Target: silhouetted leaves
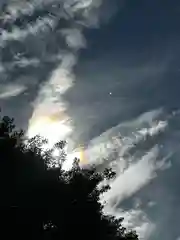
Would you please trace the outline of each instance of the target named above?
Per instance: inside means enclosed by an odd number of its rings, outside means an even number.
[[[15,131],[14,121],[8,117],[5,117],[0,120],[0,188],[1,192],[0,205],[0,214],[1,222],[0,227],[1,233],[5,239],[9,239],[12,232],[13,238],[22,239],[54,240],[59,239],[67,240],[72,239],[86,240],[99,239],[107,240],[124,239],[137,239],[136,233],[132,232],[126,233],[126,229],[121,226],[122,219],[118,220],[111,216],[104,216],[102,212],[103,205],[100,202],[100,194],[108,190],[110,185],[98,185],[104,180],[109,180],[115,177],[115,173],[111,169],[107,169],[102,173],[98,173],[95,167],[87,168],[82,169],[79,165],[79,160],[75,159],[72,169],[68,171],[63,171],[60,164],[65,161],[66,154],[60,156],[59,166],[48,168],[53,161],[52,150],[44,151],[43,144],[46,144],[46,140],[38,136],[29,140],[25,138],[23,131]],[[66,143],[62,141],[54,146],[63,152]]]

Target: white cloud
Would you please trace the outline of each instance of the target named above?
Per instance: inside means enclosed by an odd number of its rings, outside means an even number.
[[[38,19],[32,24],[28,24],[25,29],[21,29],[17,27],[14,27],[10,33],[9,31],[2,29],[1,31],[0,42],[0,46],[3,47],[10,41],[14,41],[14,40],[18,41],[22,41],[23,40],[29,35],[35,35],[40,31],[47,31],[55,26],[55,20],[49,17],[43,17],[45,18]]]
[[[156,177],[156,166],[155,162],[158,156],[158,148],[156,147],[149,152],[141,159],[137,162],[130,165],[124,172],[117,176],[115,180],[111,183],[111,188],[108,192],[104,194],[103,198],[106,202],[108,200],[109,205],[110,204],[118,204],[123,200],[129,197],[147,184],[155,177]]]
[[[140,209],[131,209],[127,211],[122,210],[124,209],[118,208],[113,208],[108,205],[107,204],[104,208],[104,212],[105,214],[109,214],[114,216],[117,218],[124,218],[123,223],[122,221],[123,226],[127,228],[127,230],[132,230],[132,229],[136,231],[140,240],[147,240],[155,230],[156,228],[156,226],[152,223],[148,217],[145,212]]]
[[[140,209],[142,204],[137,205],[135,209],[131,209],[127,211],[120,209],[121,203],[124,200],[130,197],[135,193],[146,185],[156,177],[158,168],[156,164],[156,160],[158,156],[158,149],[159,148],[155,147],[141,159],[135,163],[132,163],[124,172],[117,175],[116,179],[110,183],[111,188],[108,192],[104,193],[101,197],[101,201],[106,202],[104,208],[104,213],[113,215],[117,218],[123,217],[124,219],[123,224],[127,229],[132,230],[130,229],[136,230],[137,234],[138,234],[139,238],[144,240],[149,239],[150,236],[155,229],[155,225],[150,221],[144,211]]]
[[[68,137],[68,136],[72,131],[72,126],[66,113],[66,103],[63,101],[62,96],[72,85],[74,80],[73,75],[71,72],[72,67],[76,62],[74,55],[70,54],[64,56],[62,63],[53,71],[50,78],[48,82],[43,85],[40,90],[37,98],[34,103],[34,111],[32,116],[29,122],[29,128],[27,133],[30,138],[38,134],[40,134],[51,142],[51,147],[58,141]]]
[[[14,85],[12,84],[10,85],[4,85],[6,86],[1,85],[0,88],[0,99],[5,99],[16,96],[20,94],[24,91],[25,91],[26,87],[23,85],[14,84]]]
[[[167,126],[167,122],[165,121],[160,121],[157,123],[153,123],[153,125],[149,128],[143,128],[138,131],[139,134],[143,136],[147,136],[148,135],[153,136],[158,134],[159,132],[164,131],[164,130]]]
[[[17,66],[23,68],[29,66],[34,66],[34,67],[38,66],[40,62],[39,59],[33,58],[27,59],[29,58],[22,57],[18,58],[17,56],[16,60],[11,64],[13,65],[9,67],[11,68],[12,66],[12,68]]]
[[[99,15],[97,9],[99,9],[103,1],[91,0],[67,0],[63,2],[53,0],[55,1],[50,2],[56,4],[61,2],[61,8],[65,9],[63,14],[62,11],[56,12],[58,21],[61,17],[66,19],[69,23],[67,28],[60,31],[67,45],[70,49],[65,49],[64,53],[61,56],[61,62],[57,68],[53,71],[51,76],[47,82],[43,84],[40,90],[36,100],[34,103],[34,111],[30,120],[30,129],[32,126],[32,124],[37,117],[41,117],[41,114],[50,116],[52,112],[58,114],[58,113],[62,116],[61,112],[66,113],[67,102],[66,104],[63,99],[63,94],[73,85],[75,78],[73,72],[73,68],[77,61],[77,50],[84,48],[86,45],[86,41],[84,36],[83,31],[85,27],[94,27],[94,22],[92,22],[92,15],[97,23]],[[20,36],[21,32],[17,31],[17,33],[9,35],[4,34],[4,40],[15,38],[16,36]],[[33,33],[36,33],[39,29],[35,24],[32,29]],[[46,7],[49,1],[45,1],[42,7]],[[52,28],[55,20],[53,19],[51,25]],[[29,30],[22,34],[26,36]],[[76,50],[72,53],[71,49]]]
[[[19,68],[25,68],[29,66],[36,67],[40,64],[40,60],[36,58],[27,58],[18,56],[14,56],[14,61],[8,62],[3,64],[3,66],[0,66],[0,73],[7,73],[8,71],[12,71],[14,69],[18,67]]]
[[[92,140],[90,142],[86,151],[86,155],[89,162],[97,164],[102,163],[104,159],[108,159],[109,154],[114,151],[118,152],[119,159],[122,171],[129,165],[128,161],[132,162],[134,156],[129,156],[129,159],[123,159],[125,155],[129,155],[129,151],[134,147],[135,147],[140,143],[145,141],[147,136],[153,137],[166,130],[168,123],[167,121],[160,121],[154,120],[161,114],[161,110],[157,110],[146,113],[142,115],[136,119],[125,123],[122,123],[108,130],[99,136]],[[126,136],[122,135],[125,128],[126,130]],[[145,129],[143,126],[144,124],[148,125]],[[98,156],[96,157],[93,156]]]
[[[18,18],[23,14],[31,15],[36,9],[40,9],[46,5],[52,3],[56,1],[54,0],[32,0],[28,1],[20,0],[13,1],[15,0],[6,0],[7,4],[7,12],[4,12],[1,17],[4,21],[12,20],[12,21],[17,19]]]
[[[70,47],[74,49],[78,49],[86,47],[86,41],[80,29],[63,29],[61,32],[64,37],[65,37],[67,45]]]
[[[135,148],[136,147],[138,151],[138,143],[146,141],[146,136],[153,137],[166,130],[168,123],[167,121],[157,121],[156,119],[160,117],[162,111],[152,111],[141,116],[137,119],[130,122],[121,124],[105,133],[96,140],[96,144],[101,141],[101,137],[104,142],[112,138],[113,134],[121,133],[121,131],[125,126],[131,133],[124,139],[122,135],[118,142],[117,148],[119,151],[120,158],[115,159],[117,175],[115,179],[110,182],[111,189],[101,196],[101,201],[105,203],[104,212],[107,214],[114,214],[117,218],[124,217],[124,225],[130,229],[135,229],[139,235],[141,239],[148,239],[153,231],[155,230],[155,226],[148,218],[141,208],[141,198],[135,208],[125,211],[119,208],[122,202],[123,201],[131,197],[141,189],[150,183],[155,178],[158,176],[158,171],[162,171],[172,166],[169,160],[173,153],[170,153],[159,161],[161,148],[157,145],[144,154],[142,149],[143,156],[139,159],[133,155],[129,155],[127,159],[123,157],[136,142]],[[112,150],[109,144],[105,157]],[[155,206],[152,201],[149,205],[149,207]],[[147,127],[144,128],[144,123]],[[112,142],[112,148],[114,145]]]
[[[136,210],[132,209],[132,210],[125,212],[120,212],[120,215],[124,217],[124,221],[123,223],[127,228],[127,229],[131,230],[132,229],[136,230],[137,234],[139,235],[139,239],[144,239],[144,240],[149,238],[152,233],[155,229],[155,225],[149,220],[145,213],[141,210]]]

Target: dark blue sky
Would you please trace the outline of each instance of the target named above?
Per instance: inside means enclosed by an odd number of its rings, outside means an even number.
[[[179,61],[180,56],[179,51],[180,38],[179,23],[179,15],[180,7],[177,1],[126,1],[124,5],[112,19],[108,24],[104,24],[99,30],[86,30],[86,36],[88,40],[88,48],[82,51],[80,56],[79,63],[75,70],[77,76],[76,87],[71,89],[67,99],[72,100],[72,108],[80,107],[80,101],[84,104],[102,102],[103,107],[102,112],[102,122],[106,117],[106,123],[100,123],[100,128],[107,127],[108,124],[116,125],[122,119],[127,119],[131,116],[135,116],[149,110],[165,106],[166,110],[179,108],[179,78],[180,74]],[[123,112],[118,111],[120,101],[126,101],[126,107]],[[88,89],[87,91],[82,90],[81,94],[77,98],[77,92],[79,88]],[[113,96],[109,97],[107,93],[113,91]],[[101,88],[104,83],[106,87]],[[92,111],[95,110],[92,104]],[[109,114],[109,111],[114,113]],[[99,118],[101,113],[98,113]]]

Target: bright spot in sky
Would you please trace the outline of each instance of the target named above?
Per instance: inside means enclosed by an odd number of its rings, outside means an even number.
[[[46,150],[46,149],[50,149],[58,142],[62,140],[67,140],[68,136],[72,133],[73,130],[71,126],[67,124],[67,119],[61,119],[54,115],[50,116],[48,116],[38,117],[34,119],[31,119],[27,133],[27,136],[30,138],[35,137],[33,136],[39,135],[44,138],[48,140],[48,144],[46,144],[42,147]],[[70,169],[75,158],[80,159],[80,163],[85,163],[84,158],[84,152],[82,148],[77,149],[71,152],[67,152],[66,146],[64,150],[67,155],[67,160],[62,167],[66,170]],[[59,152],[60,151],[56,150],[53,152],[53,156],[58,157]]]
[[[72,131],[71,127],[67,125],[65,121],[61,120],[61,121],[56,120],[48,116],[49,117],[44,117],[33,120],[30,124],[28,131],[28,137],[33,137],[37,135],[39,135],[47,139],[49,147],[53,147],[54,144],[61,140],[65,140],[65,139]]]

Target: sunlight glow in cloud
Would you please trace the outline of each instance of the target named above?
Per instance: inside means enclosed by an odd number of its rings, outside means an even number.
[[[74,80],[73,69],[78,59],[77,50],[84,48],[87,45],[83,35],[83,28],[94,26],[94,20],[92,23],[92,17],[98,19],[98,13],[94,16],[94,10],[97,10],[103,2],[95,0],[80,0],[74,1],[70,0],[65,2],[59,1],[52,1],[56,6],[57,2],[61,3],[61,7],[67,13],[66,20],[70,22],[73,18],[74,24],[70,25],[66,28],[62,29],[60,32],[66,43],[69,49],[62,52],[61,55],[61,61],[59,65],[52,73],[51,77],[47,81],[41,88],[37,98],[33,105],[34,105],[34,111],[29,122],[29,128],[26,134],[30,137],[38,134],[48,139],[51,147],[58,141],[65,139],[67,140],[71,133],[74,131],[73,122],[66,114],[67,104],[62,97],[68,89],[73,86]],[[32,25],[30,30],[25,30],[25,32],[17,31],[10,34],[6,32],[4,32],[2,41],[4,42],[14,38],[24,37],[31,32],[36,33],[39,29],[37,24],[33,26]],[[48,22],[49,16],[47,22],[42,19],[39,20],[43,29],[47,23],[53,28],[54,19],[50,19],[50,23]],[[82,158],[82,151],[75,150],[76,154],[72,153],[71,155]],[[66,16],[59,10],[59,18],[63,18]],[[78,13],[78,21],[74,19]],[[59,116],[52,120],[53,115]],[[44,6],[50,2],[44,1]]]

